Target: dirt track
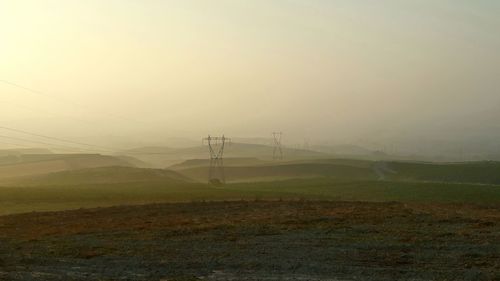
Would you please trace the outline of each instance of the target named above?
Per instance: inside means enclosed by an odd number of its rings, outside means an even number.
[[[220,202],[210,203],[168,204],[109,208],[48,213],[37,213],[0,217],[0,280],[280,280],[500,280],[500,206],[486,207],[459,205],[408,205],[396,203],[292,202]]]

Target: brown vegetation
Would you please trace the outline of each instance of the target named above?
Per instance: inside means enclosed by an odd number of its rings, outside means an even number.
[[[2,244],[2,276],[12,280],[23,280],[34,271],[45,274],[48,280],[70,277],[74,280],[114,280],[120,278],[131,280],[159,280],[163,278],[196,276],[210,280],[266,280],[301,278],[308,280],[322,280],[364,278],[368,273],[372,280],[414,279],[419,280],[445,279],[462,280],[491,280],[499,277],[500,271],[500,208],[458,204],[427,204],[283,201],[242,201],[238,202],[223,202],[145,205],[46,213],[35,213],[0,217],[0,240]]]

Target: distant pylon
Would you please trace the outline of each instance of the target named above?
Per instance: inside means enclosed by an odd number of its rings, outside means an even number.
[[[203,139],[203,143],[207,143],[208,145],[210,157],[210,163],[208,176],[208,180],[210,184],[218,185],[225,184],[225,175],[224,171],[223,158],[224,150],[226,142],[230,142],[230,139],[225,137],[224,135],[221,137],[212,137],[209,135],[208,137]]]
[[[308,150],[310,149],[309,140],[310,139],[306,138],[304,139],[303,148],[301,149]]]
[[[282,132],[274,132],[272,133],[274,142],[273,149],[273,160],[282,160],[283,158],[282,143],[281,145],[282,136]]]

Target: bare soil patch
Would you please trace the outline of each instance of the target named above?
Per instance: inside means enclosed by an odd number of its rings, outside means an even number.
[[[481,206],[458,204],[421,204],[299,201],[241,201],[237,202],[208,202],[115,207],[58,212],[33,213],[0,217],[0,280],[6,280],[500,280],[500,206]]]

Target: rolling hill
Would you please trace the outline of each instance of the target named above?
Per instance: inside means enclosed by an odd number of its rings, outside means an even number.
[[[500,185],[500,162],[491,162],[439,163],[415,162],[377,161],[346,159],[312,159],[308,160],[301,160],[277,162],[255,162],[244,166],[244,162],[237,164],[231,162],[225,163],[225,173],[227,181],[265,181],[279,179],[286,179],[310,177],[328,177],[340,179],[361,180],[373,179],[394,181],[417,182],[438,182]],[[200,181],[206,181],[208,173],[207,161],[195,160],[170,167],[184,175]]]
[[[209,156],[208,147],[199,145],[199,146],[184,148],[154,147],[149,147],[137,148],[120,152],[119,155],[131,156],[149,164],[153,167],[163,168],[180,163],[186,160],[193,159],[207,159]],[[265,145],[240,143],[231,143],[226,146],[224,154],[227,158],[256,158],[264,160],[271,160],[273,153],[273,147]],[[308,150],[289,148],[284,147],[283,152],[287,160],[312,159],[331,158],[331,156],[325,153]]]
[[[54,153],[48,149],[42,148],[21,148],[19,149],[0,149],[0,157],[13,155],[32,154],[49,154]]]
[[[118,166],[134,166],[134,164],[126,160],[111,156],[96,154],[24,154],[26,155],[10,156],[6,156],[0,159],[0,179],[12,178],[25,176],[38,175],[56,172],[89,168],[95,167]]]
[[[360,167],[328,163],[313,163],[279,163],[272,165],[242,166],[229,166],[224,169],[227,181],[235,182],[240,181],[265,181],[297,178],[318,177],[327,177],[339,179],[370,180],[378,179],[376,175],[371,167]],[[195,167],[176,170],[181,174],[200,181],[207,181],[208,167]]]
[[[182,182],[190,182],[190,179],[175,172],[170,170],[154,169],[149,169],[119,166],[112,166],[110,167],[102,167],[73,170],[52,173],[41,175],[22,177],[3,181],[1,184],[11,186],[73,186],[78,185],[101,184],[132,183],[147,182],[179,183]]]
[[[268,160],[263,160],[256,158],[224,158],[224,166],[247,166],[264,165],[268,165],[273,163]],[[171,166],[170,165],[169,169],[177,170],[198,167],[208,167],[210,160],[208,159],[190,159]]]
[[[388,162],[387,167],[394,172],[388,174],[388,179],[393,180],[416,181],[450,182],[461,183],[500,184],[500,162],[488,161],[482,162],[448,163],[435,163],[403,162]]]

